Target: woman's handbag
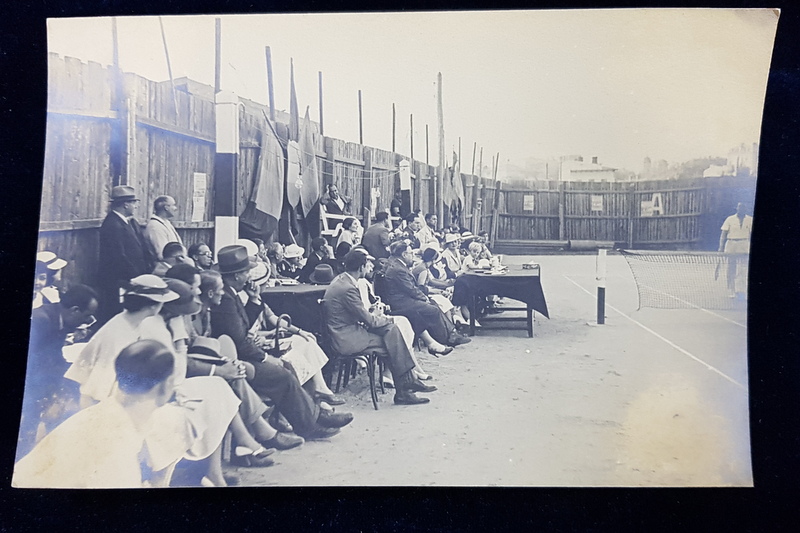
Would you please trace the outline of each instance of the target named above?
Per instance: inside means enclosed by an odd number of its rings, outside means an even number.
[[[265,351],[267,354],[277,358],[281,357],[291,349],[291,339],[289,338],[292,334],[289,330],[292,324],[290,315],[284,314],[279,316],[277,324],[274,333],[274,339],[271,347],[268,347]],[[281,329],[281,322],[286,321],[286,327]]]

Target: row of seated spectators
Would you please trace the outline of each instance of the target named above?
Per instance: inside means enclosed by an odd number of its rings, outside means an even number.
[[[76,284],[62,291],[60,275],[68,263],[49,251],[38,254],[26,388],[14,481],[16,486],[150,486],[168,483],[177,464],[182,484],[223,486],[234,480],[222,473],[221,444],[226,432],[233,434],[233,461],[245,466],[270,466],[274,450],[293,448],[310,439],[329,439],[354,419],[351,413],[334,410],[345,401],[332,392],[320,372],[329,359],[313,334],[296,327],[263,304],[259,292],[265,285],[299,280],[326,285],[339,273],[358,277],[365,312],[381,317],[386,309],[369,282],[374,264],[383,264],[357,241],[349,254],[331,257],[327,242],[315,241],[307,260],[300,246],[247,242],[221,248],[216,259],[207,244],[195,244],[187,250],[179,239],[167,241],[145,271],[119,282],[134,256],[146,257],[153,248],[151,224],[170,229],[174,199],[160,196],[144,233],[133,215],[138,201],[131,187],[114,187],[112,207],[101,231],[99,271],[113,271],[117,279],[115,291],[108,291],[107,276],[98,275],[98,288]],[[396,299],[391,322],[400,330],[411,359],[408,372],[390,368],[385,379],[400,378],[394,403],[426,403],[413,394],[436,389],[420,383],[428,378],[413,353],[415,337],[425,342],[431,355],[445,355],[470,340],[456,332],[451,320],[425,294],[422,310]],[[403,240],[392,243],[393,255],[409,257],[408,268],[415,257]],[[117,311],[94,322],[101,309]],[[280,329],[290,336],[288,344],[278,340]],[[121,223],[121,232],[103,229]],[[435,320],[425,315],[436,308]]]

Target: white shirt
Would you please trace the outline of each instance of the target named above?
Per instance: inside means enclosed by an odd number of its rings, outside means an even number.
[[[743,219],[740,220],[738,216],[734,214],[726,218],[721,228],[722,231],[728,231],[727,240],[749,240],[751,235],[752,227],[752,217],[746,214]]]
[[[142,476],[139,456],[144,443],[144,437],[137,429],[128,414],[115,398],[109,398],[76,414],[55,429],[36,445],[34,449],[15,465],[12,483],[14,487],[41,488],[133,488],[142,487]]]

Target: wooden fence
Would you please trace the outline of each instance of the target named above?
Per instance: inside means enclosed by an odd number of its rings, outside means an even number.
[[[581,240],[609,241],[634,248],[663,247],[683,247],[695,249],[716,249],[721,222],[735,210],[736,201],[753,199],[755,191],[755,178],[722,177],[713,179],[699,178],[678,180],[628,182],[539,182],[534,189],[502,189],[499,205],[496,235],[497,241],[558,241]]]
[[[187,245],[203,241],[213,246],[214,206],[215,106],[209,90],[202,95],[173,89],[168,82],[156,83],[134,74],[116,74],[112,68],[50,53],[48,65],[48,109],[39,248],[53,251],[70,262],[64,275],[71,281],[91,283],[98,260],[98,229],[107,212],[109,192],[115,184],[131,184],[141,199],[138,220],[147,221],[155,198],[166,193],[177,198],[179,208],[174,224]],[[498,241],[541,240],[607,240],[641,246],[710,246],[724,217],[732,212],[737,198],[751,197],[755,182],[733,178],[662,182],[618,183],[539,183],[533,190],[503,189],[495,180],[461,173],[465,200],[459,223],[474,232],[486,230]],[[313,134],[323,185],[336,184],[342,194],[353,199],[353,213],[359,215],[367,209],[387,210],[399,181],[398,165],[405,155]],[[268,107],[242,98],[239,113],[240,150],[238,160],[236,210],[241,214],[252,192]],[[436,182],[438,169],[421,161],[411,160],[412,207],[424,213],[437,211]],[[192,221],[192,196],[196,174],[205,178],[207,192],[201,220]],[[642,201],[651,201],[657,192],[661,203],[651,217],[642,211]],[[277,123],[279,134],[286,130],[284,124]]]

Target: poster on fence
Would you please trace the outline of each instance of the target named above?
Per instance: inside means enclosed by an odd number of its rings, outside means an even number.
[[[535,196],[533,195],[524,195],[523,200],[523,210],[526,211],[533,211],[534,209],[534,200]]]
[[[603,212],[603,195],[591,195],[591,212]]]
[[[191,221],[196,222],[203,221],[206,208],[207,186],[207,174],[195,172],[193,175],[193,196]]]

